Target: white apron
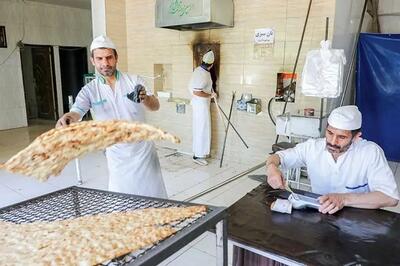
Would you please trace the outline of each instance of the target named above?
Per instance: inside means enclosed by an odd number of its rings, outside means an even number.
[[[139,143],[125,144],[116,144],[106,149],[106,154],[109,172],[109,190],[117,192],[156,197],[167,198],[167,194],[161,172],[159,160],[153,142],[145,141]],[[132,102],[127,98],[127,94],[133,91],[136,84],[140,84],[144,85],[144,81],[137,76],[131,76],[118,72],[117,79],[115,86],[115,92],[99,78],[97,78],[82,88],[77,97],[71,111],[78,112],[83,116],[90,108],[93,112],[96,120],[105,120],[118,119],[132,121],[144,122],[144,108],[142,104]],[[147,94],[152,95],[151,91],[146,88]]]
[[[202,158],[210,154],[211,138],[211,129],[210,106],[210,98],[199,97],[194,95],[192,99],[193,119],[193,151],[195,156]]]
[[[142,142],[134,145],[128,144],[117,144],[107,148],[106,153],[109,172],[109,190],[124,193],[163,198],[167,198],[167,194],[162,177],[159,161],[155,148],[152,142]]]
[[[203,158],[210,154],[211,138],[211,127],[210,104],[210,98],[200,97],[193,94],[193,91],[201,91],[205,93],[211,94],[212,90],[212,81],[210,73],[206,70],[199,66],[193,71],[189,85],[189,90],[192,97],[193,124],[192,128],[193,132],[193,152],[196,157]]]

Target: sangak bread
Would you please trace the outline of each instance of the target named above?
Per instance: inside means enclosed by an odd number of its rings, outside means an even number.
[[[162,130],[146,124],[121,121],[85,121],[50,130],[44,133],[37,138],[27,147],[12,157],[5,163],[0,165],[0,167],[13,173],[17,173],[35,177],[41,181],[47,180],[49,176],[59,174],[69,161],[86,153],[97,150],[103,149],[116,143],[125,142],[136,142],[146,140],[169,140],[175,143],[181,142],[177,137],[165,132]]]
[[[118,213],[114,213],[80,217],[81,218],[50,222],[39,222],[27,224],[0,223],[0,265],[95,265],[129,253],[155,244],[176,232],[168,223],[193,217],[206,211],[205,206],[195,206],[193,207],[150,209]]]

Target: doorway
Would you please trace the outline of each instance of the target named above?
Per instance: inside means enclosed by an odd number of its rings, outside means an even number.
[[[60,62],[61,80],[62,88],[63,106],[64,112],[69,112],[69,102],[68,97],[72,96],[74,102],[77,95],[81,89],[84,85],[84,75],[88,73],[87,51],[86,47],[64,47],[60,46],[59,49]]]
[[[39,119],[56,121],[58,115],[56,93],[55,89],[54,60],[53,48],[51,46],[35,45],[28,45],[24,44],[20,51],[25,95],[26,108],[28,124],[30,120]]]
[[[216,43],[198,43],[193,45],[193,60],[194,68],[198,67],[202,62],[202,56],[210,50],[214,51],[215,59],[213,66],[210,70],[210,73],[213,84],[212,86],[214,93],[215,91],[218,95],[219,90],[218,85],[217,87],[219,74],[220,60],[220,44]]]

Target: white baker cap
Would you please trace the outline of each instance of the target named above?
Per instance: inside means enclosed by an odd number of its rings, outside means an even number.
[[[211,51],[209,51],[205,54],[203,56],[202,61],[207,64],[213,64],[214,62],[214,55],[213,51],[209,50]]]
[[[102,35],[100,35],[93,40],[91,44],[90,49],[91,53],[94,49],[101,48],[107,48],[116,49],[116,47],[114,43],[113,43],[111,39],[106,36]]]
[[[330,115],[328,119],[328,124],[333,127],[338,129],[345,130],[355,130],[361,128],[362,122],[362,115],[357,106],[353,105],[347,105],[349,106],[345,106],[339,107],[333,110]]]

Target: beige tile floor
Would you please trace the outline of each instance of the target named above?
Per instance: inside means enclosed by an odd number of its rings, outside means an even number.
[[[218,161],[213,159],[207,167],[197,165],[192,162],[190,156],[186,155],[170,156],[172,150],[158,147],[158,151],[168,194],[171,199],[184,200],[229,178],[255,165],[245,165],[226,161],[221,169]],[[53,191],[77,184],[75,167],[73,162],[66,166],[60,176],[51,178],[45,183],[40,183],[30,178],[12,174],[0,170],[0,207],[2,207]],[[173,266],[177,265],[192,265],[197,266],[216,265],[215,235],[211,233],[205,233],[194,241],[177,252],[160,264]],[[53,123],[38,122],[29,127],[10,130],[0,131],[0,162],[4,161],[29,144],[36,136],[53,127]],[[261,183],[246,176],[244,176],[232,182],[193,201],[194,202],[217,206],[229,206]],[[96,152],[80,158],[82,175],[84,182],[82,186],[101,189],[107,189],[108,179],[106,160],[103,152]],[[398,163],[390,162],[390,166],[395,174],[397,182],[400,186],[400,167]],[[266,169],[262,168],[249,174],[264,174]],[[232,245],[229,243],[229,264],[231,264]],[[400,207],[389,208],[393,211],[400,212]]]

